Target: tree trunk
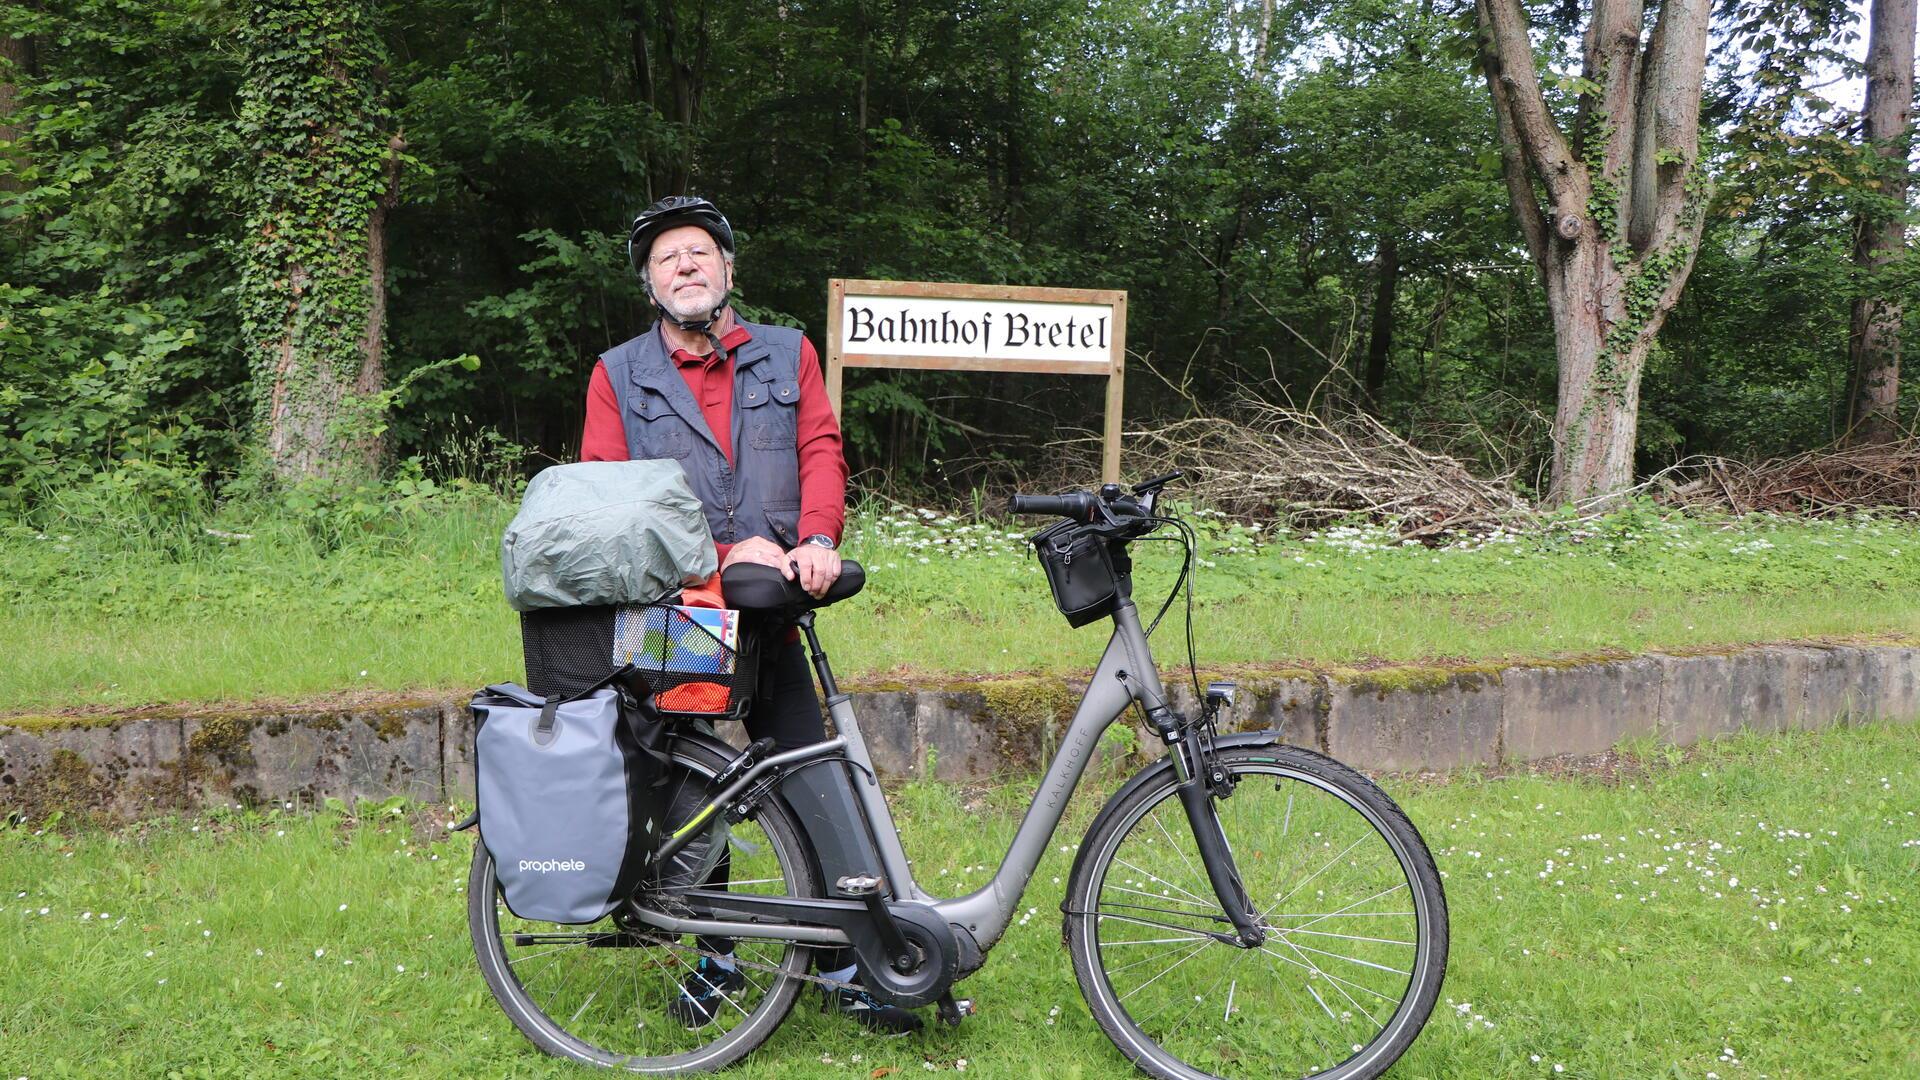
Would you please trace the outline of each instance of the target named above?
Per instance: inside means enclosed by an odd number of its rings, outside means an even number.
[[[0,35],[0,141],[12,143],[24,135],[24,129],[15,123],[18,101],[18,90],[9,73],[16,72],[27,77],[37,74],[36,45],[32,37],[16,37]],[[11,169],[0,175],[0,191],[22,191],[22,185]],[[26,158],[17,148],[6,152],[14,169],[24,164]]]
[[[1573,138],[1562,133],[1542,94],[1526,17],[1519,0],[1477,0],[1482,62],[1494,108],[1505,178],[1516,219],[1540,276],[1554,322],[1559,376],[1549,503],[1602,504],[1631,486],[1641,375],[1665,317],[1678,298],[1694,263],[1710,186],[1698,163],[1698,126],[1706,48],[1708,0],[1665,0],[1643,48],[1641,0],[1597,0],[1583,40],[1584,78],[1591,87],[1575,113]]]
[[[1233,214],[1227,228],[1217,244],[1215,264],[1216,294],[1213,321],[1219,332],[1209,337],[1208,350],[1209,364],[1217,371],[1223,371],[1229,346],[1229,329],[1234,307],[1234,296],[1230,271],[1234,254],[1247,235],[1251,214],[1261,194],[1253,178],[1249,175],[1238,184]],[[1260,20],[1251,64],[1235,95],[1235,115],[1223,139],[1231,157],[1243,154],[1252,157],[1259,147],[1259,137],[1248,117],[1245,98],[1248,87],[1263,84],[1270,45],[1274,0],[1262,0]]]
[[[279,483],[360,475],[377,468],[382,448],[387,214],[394,204],[401,139],[384,131],[390,120],[379,79],[379,45],[371,4],[323,5],[311,0],[263,0],[253,5],[243,38],[248,74],[241,90],[241,123],[252,135],[256,178],[239,290],[243,330],[250,355],[265,462]]]
[[[677,130],[678,138],[650,147],[647,153],[646,197],[650,203],[664,196],[689,193],[695,161],[686,148],[698,143],[693,134],[703,99],[710,47],[709,8],[702,4],[691,27],[686,26],[673,0],[628,3],[622,13],[632,26],[629,48],[638,101]]]
[[[1854,388],[1847,441],[1857,443],[1888,443],[1901,435],[1897,413],[1900,367],[1900,339],[1903,311],[1897,292],[1889,286],[1887,270],[1905,254],[1905,207],[1909,182],[1906,137],[1914,90],[1916,0],[1874,0],[1871,7],[1866,94],[1862,112],[1865,138],[1872,152],[1883,158],[1881,195],[1885,202],[1863,208],[1857,219],[1854,263],[1864,283],[1852,306],[1849,346]]]
[[[1366,365],[1363,384],[1367,400],[1375,413],[1379,412],[1386,378],[1394,328],[1393,311],[1400,266],[1396,240],[1391,234],[1380,238],[1375,261],[1376,273],[1376,286]]]

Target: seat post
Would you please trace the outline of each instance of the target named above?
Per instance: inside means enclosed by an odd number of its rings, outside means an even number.
[[[814,626],[814,612],[808,611],[795,618],[795,624],[804,634],[819,683],[827,701],[830,705],[840,694],[827,657],[817,638]]]

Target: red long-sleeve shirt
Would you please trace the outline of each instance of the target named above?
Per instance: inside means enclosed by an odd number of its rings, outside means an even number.
[[[803,337],[801,341],[796,412],[798,466],[801,503],[798,531],[800,538],[819,533],[840,541],[844,525],[847,473],[840,430],[827,400],[821,366],[813,346]],[[752,337],[747,328],[737,325],[721,340],[727,354],[723,360],[716,352],[702,357],[682,348],[671,356],[700,409],[709,429],[730,465],[735,462],[731,440],[734,377],[732,355]],[[581,453],[582,461],[616,461],[629,459],[620,407],[603,364],[595,362],[588,389]],[[732,544],[715,543],[720,561],[725,559]]]

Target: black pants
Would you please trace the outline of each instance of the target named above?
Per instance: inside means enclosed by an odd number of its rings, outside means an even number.
[[[798,640],[784,640],[786,632],[775,630],[763,647],[759,687],[752,710],[744,722],[750,740],[773,738],[776,752],[812,745],[825,739],[824,722],[815,689],[814,677],[803,644]],[[849,948],[817,951],[814,963],[820,971],[833,971],[854,964],[854,954]],[[730,878],[730,853],[724,853],[705,884],[723,889]],[[698,945],[704,950],[731,953],[735,945],[731,939],[701,938]]]

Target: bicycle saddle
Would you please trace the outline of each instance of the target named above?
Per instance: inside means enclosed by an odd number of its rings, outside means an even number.
[[[760,564],[736,563],[722,571],[721,583],[724,599],[729,608],[753,611],[789,618],[844,600],[860,592],[864,585],[864,570],[856,561],[843,560],[841,573],[824,597],[818,599],[806,593],[795,580],[787,580],[778,569]]]

